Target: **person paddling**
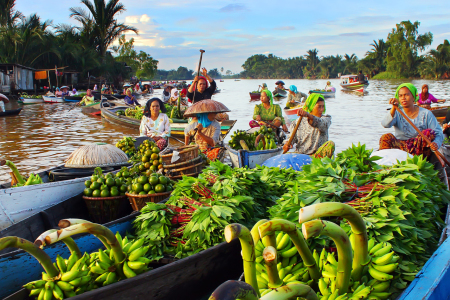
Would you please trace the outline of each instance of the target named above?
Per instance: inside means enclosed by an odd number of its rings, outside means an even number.
[[[132,94],[132,90],[130,89],[129,88],[126,92],[127,94],[124,99],[126,105],[131,106],[135,105],[140,106],[141,106],[134,96]]]
[[[207,74],[207,70],[204,68],[202,68],[202,72],[203,76],[196,76],[192,84],[189,88],[187,94],[189,101],[195,104],[196,102],[201,101],[207,99],[212,99],[212,95],[213,95],[216,89],[216,82]],[[194,96],[194,89],[195,91],[195,99]]]

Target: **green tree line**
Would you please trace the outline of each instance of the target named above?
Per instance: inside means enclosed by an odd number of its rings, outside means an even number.
[[[285,78],[289,79],[298,78],[336,78],[340,74],[347,74],[356,73],[360,70],[375,78],[409,78],[413,77],[430,78],[448,78],[450,69],[450,42],[446,40],[436,48],[422,54],[433,41],[433,35],[429,32],[422,34],[418,34],[419,22],[401,21],[388,35],[386,41],[380,39],[370,44],[371,48],[361,60],[354,54],[319,56],[319,51],[315,49],[308,50],[305,55],[284,59],[271,54],[267,55],[257,54],[248,58],[242,66],[241,78]]]
[[[137,29],[118,21],[117,16],[125,11],[124,5],[117,0],[81,0],[82,7],[73,7],[69,8],[70,16],[78,23],[75,27],[67,24],[54,24],[49,20],[43,20],[36,14],[25,16],[15,9],[15,0],[0,0],[0,59],[0,63],[15,63],[39,69],[51,69],[55,67],[67,67],[66,70],[77,71],[81,73],[81,78],[87,78],[88,73],[96,77],[100,76],[116,84],[132,75],[152,77],[156,72],[158,61],[154,60],[149,54],[142,51],[138,53],[134,50],[133,39],[127,42],[123,34],[130,32],[138,33]],[[112,43],[119,38],[119,46],[111,48]]]

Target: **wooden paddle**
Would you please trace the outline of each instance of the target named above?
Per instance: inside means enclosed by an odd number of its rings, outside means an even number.
[[[201,53],[200,57],[199,62],[197,73],[197,77],[200,76],[200,72],[202,59],[202,56],[205,51],[205,50],[200,49],[200,53]],[[195,96],[196,90],[198,87],[198,82],[197,82],[194,88],[194,90],[192,102],[195,103]]]
[[[394,106],[397,112],[399,112],[407,121],[427,143],[429,145],[433,144],[432,143],[415,125],[404,112],[400,110],[397,106]],[[450,162],[446,159],[444,155],[438,151],[431,150],[437,155],[437,157],[443,160],[446,164],[450,166]],[[444,165],[442,162],[440,163],[443,165]]]
[[[283,150],[283,154],[284,154],[289,151],[289,148],[290,144],[291,144],[302,120],[303,116],[302,115],[299,119],[299,120],[296,125],[293,132],[292,132],[290,137],[286,144],[288,149],[288,150]]]

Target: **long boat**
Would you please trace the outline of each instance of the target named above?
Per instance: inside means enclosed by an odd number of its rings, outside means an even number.
[[[314,90],[310,90],[309,93],[312,94],[310,93],[315,93],[323,95],[325,98],[334,97],[335,97],[336,91],[328,91]]]
[[[260,92],[256,93],[249,92],[250,97],[251,101],[259,101],[260,99],[261,94]]]
[[[431,111],[436,118],[445,118],[447,113],[450,108],[450,106],[434,106],[436,107],[426,108],[429,109]]]
[[[363,93],[365,88],[369,85],[369,83],[366,76],[366,81],[364,82],[359,82],[358,80],[358,76],[356,75],[345,75],[340,77],[341,81],[340,86],[345,90],[347,90],[359,92]],[[353,82],[349,82],[351,78]]]
[[[299,106],[292,108],[284,108],[283,110],[285,114],[288,118],[290,121],[294,121],[294,120],[298,119],[298,115],[297,114],[299,110],[304,106],[300,105]]]
[[[18,103],[27,104],[35,104],[44,103],[44,100],[41,98],[32,98],[20,97],[18,101]]]
[[[104,119],[110,122],[134,128],[139,129],[140,125],[140,120],[121,115],[117,115],[116,112],[120,110],[124,110],[129,107],[123,106],[117,106],[119,107],[107,108],[101,108],[101,114]],[[170,124],[171,128],[171,137],[178,138],[184,140],[184,129],[189,125],[187,120],[174,119],[174,122]],[[223,139],[229,132],[233,127],[237,120],[226,120],[221,123],[221,138]]]
[[[60,97],[52,96],[42,96],[45,103],[63,103],[65,102],[64,98]]]
[[[0,117],[7,116],[17,115],[21,112],[22,108],[18,108],[18,109],[11,110],[7,110],[2,112],[0,112]]]
[[[81,101],[83,97],[81,96],[65,96],[63,97],[66,102],[77,102]]]

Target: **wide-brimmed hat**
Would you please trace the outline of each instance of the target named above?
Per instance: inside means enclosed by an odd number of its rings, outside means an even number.
[[[128,84],[124,84],[123,87],[130,87],[132,85]]]
[[[219,113],[228,112],[230,111],[225,105],[220,102],[209,99],[205,99],[207,100],[202,100],[189,107],[184,114],[185,117],[195,117],[198,115],[196,114],[205,113]]]
[[[5,103],[9,103],[9,99],[3,94],[0,93],[0,97],[2,100],[3,98]]]
[[[69,87],[67,86],[62,86],[61,89],[69,89]]]
[[[164,86],[168,87],[172,87],[172,88],[176,87],[172,84],[167,84]]]
[[[277,85],[280,84],[285,85],[285,83],[284,82],[280,80],[281,81],[277,81],[275,84]]]

